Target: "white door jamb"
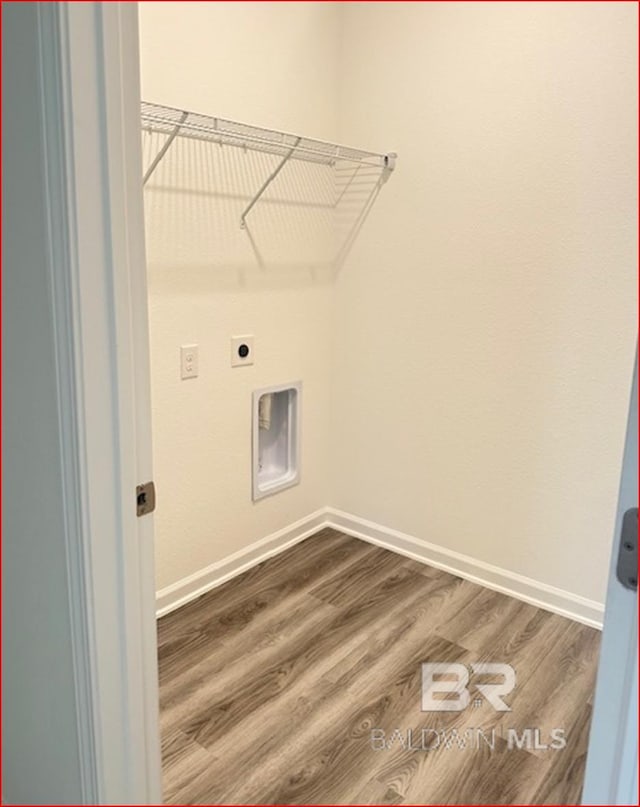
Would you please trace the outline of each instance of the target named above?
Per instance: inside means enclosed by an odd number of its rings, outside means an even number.
[[[135,485],[152,480],[146,280],[139,121],[139,81],[137,3],[39,3],[40,55],[47,177],[46,199],[50,222],[50,269],[55,325],[55,343],[64,466],[64,504],[67,517],[67,541],[76,695],[78,704],[83,794],[86,803],[130,804],[161,803],[152,515],[136,518]]]

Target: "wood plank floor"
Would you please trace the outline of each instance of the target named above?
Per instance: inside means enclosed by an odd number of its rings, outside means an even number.
[[[166,804],[579,804],[584,768],[599,641],[599,632],[332,530],[326,529],[158,621],[164,794]],[[496,711],[470,682],[471,704],[462,711],[421,711],[422,662],[462,663],[503,662],[514,666],[517,686],[504,699],[511,711]],[[565,748],[549,748],[553,729],[564,730]],[[500,682],[485,675],[475,683]]]

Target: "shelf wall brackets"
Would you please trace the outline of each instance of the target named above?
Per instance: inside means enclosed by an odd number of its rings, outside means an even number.
[[[143,179],[143,186],[147,182],[151,175],[166,153],[179,132],[182,125],[185,121],[189,113],[183,110],[180,120],[169,134],[165,142],[145,173]]]
[[[278,165],[265,181],[251,201],[240,216],[240,227],[245,230],[246,226],[246,217],[259,199],[277,176],[294,153],[302,137],[297,137],[296,141],[292,147],[282,159]]]

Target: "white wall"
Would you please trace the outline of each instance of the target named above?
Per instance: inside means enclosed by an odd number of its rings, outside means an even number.
[[[150,181],[145,194],[149,275],[155,481],[160,495],[156,519],[157,586],[161,589],[326,505],[328,498],[329,390],[332,292],[326,268],[329,233],[325,214],[319,218],[307,210],[263,204],[251,214],[251,226],[266,266],[259,266],[246,233],[238,228],[239,213],[271,169],[272,159],[188,140],[177,140]],[[333,3],[151,3],[140,3],[142,95],[145,100],[324,138],[336,137],[338,46],[337,11]],[[300,485],[254,504],[251,500],[251,391],[264,385],[303,380],[302,473]],[[255,366],[231,370],[229,361],[231,335],[255,334]],[[179,374],[179,346],[192,343],[200,344],[200,378],[181,382]],[[308,184],[308,167],[300,163],[283,172],[278,192],[291,198]],[[145,155],[149,161],[155,143],[145,140]]]
[[[75,688],[62,484],[60,425],[53,333],[54,327],[48,266],[49,246],[48,222],[44,200],[45,175],[38,47],[38,11],[36,3],[6,3],[3,8],[3,111],[7,109],[3,130],[3,196],[11,201],[3,207],[3,520],[3,802],[13,804],[78,804],[82,799],[78,718]]]
[[[346,3],[342,36],[340,137],[347,142],[399,151],[398,169],[382,193],[336,285],[335,340],[334,385],[332,504],[355,514],[583,596],[603,602],[621,461],[635,338],[636,204],[636,5],[631,3],[393,3]]]
[[[326,269],[327,219],[272,199],[250,214],[267,267],[261,268],[236,220],[268,162],[186,140],[175,143],[146,190],[152,350],[156,481],[160,496],[157,517],[158,586],[164,587],[327,504],[578,595],[603,602],[635,336],[635,4],[628,3],[393,3],[145,3],[140,5],[143,97],[154,101],[401,154],[396,172],[380,194],[345,266],[334,277]],[[254,387],[300,378],[304,381],[302,485],[255,505],[250,502],[249,394]],[[232,333],[256,334],[256,367],[230,371],[227,340]],[[201,378],[179,381],[178,348],[192,341],[200,344]],[[280,192],[289,198],[316,185],[300,165],[283,177]],[[147,161],[158,144],[145,140]]]

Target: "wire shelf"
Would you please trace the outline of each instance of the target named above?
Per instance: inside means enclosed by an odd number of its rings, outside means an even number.
[[[246,216],[284,166],[290,160],[301,160],[335,167],[345,164],[360,166],[370,166],[381,170],[386,177],[395,168],[396,153],[383,154],[233,121],[227,119],[209,116],[143,101],[141,105],[141,122],[143,131],[167,136],[164,143],[145,172],[143,182],[147,182],[177,136],[202,140],[244,149],[249,149],[281,157],[281,161],[256,194],[241,216],[240,224],[244,228]]]
[[[171,135],[177,130],[179,136],[206,140],[238,147],[244,147],[284,156],[293,148],[292,159],[303,159],[331,165],[343,161],[391,168],[390,163],[395,155],[372,152],[279,131],[159,105],[143,101],[141,105],[142,126],[146,131]]]

